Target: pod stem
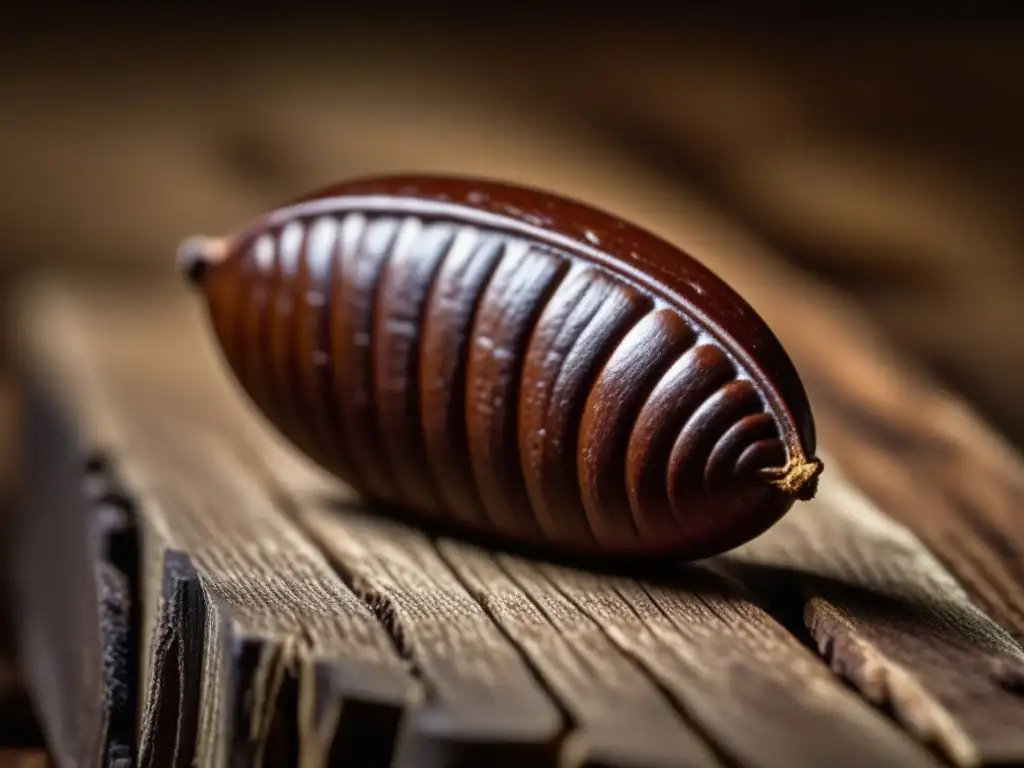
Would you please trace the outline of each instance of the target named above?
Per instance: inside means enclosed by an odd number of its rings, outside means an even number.
[[[823,462],[818,459],[807,459],[798,454],[791,458],[785,467],[774,472],[770,482],[786,494],[794,496],[803,501],[810,501],[814,496],[817,489],[817,479],[824,467]]]
[[[182,242],[177,251],[177,266],[179,271],[190,284],[195,287],[201,287],[211,267],[222,260],[226,255],[227,251],[226,242],[221,239],[197,235],[187,238]]]

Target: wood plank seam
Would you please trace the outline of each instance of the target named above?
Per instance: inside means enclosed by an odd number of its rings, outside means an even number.
[[[197,571],[187,553],[170,549],[165,552],[164,582],[160,612],[163,617],[156,622],[150,665],[154,678],[162,680],[161,695],[149,696],[144,720],[142,764],[152,764],[157,755],[173,755],[173,765],[190,765],[198,755],[212,761],[224,748],[217,738],[224,729],[249,724],[246,737],[252,761],[259,765],[276,719],[278,702],[285,676],[297,676],[300,687],[312,685],[306,667],[318,663],[317,644],[307,627],[299,627],[296,636],[286,636],[275,644],[256,643],[239,638],[232,639],[230,606],[219,596],[219,589]],[[210,676],[218,676],[218,665],[224,664],[224,649],[217,649],[217,639],[227,642],[229,656],[245,655],[247,647],[258,659],[251,689],[252,706],[222,712],[225,722],[215,723],[223,701],[222,687],[209,685]],[[315,734],[321,726],[305,709],[298,714],[314,737],[304,746],[310,750],[311,765],[328,752],[330,732]],[[114,495],[129,507],[136,505],[135,494],[120,489]],[[197,753],[189,735],[198,736],[201,748]],[[212,696],[217,698],[200,708],[196,701]],[[116,462],[108,461],[108,472],[116,473]],[[186,697],[191,700],[191,705],[181,702]]]
[[[152,641],[149,667],[152,671],[151,678],[160,682],[161,695],[148,697],[143,717],[139,752],[141,765],[160,765],[187,766],[193,763],[195,745],[188,740],[195,731],[199,708],[197,701],[204,655],[201,648],[196,648],[197,636],[188,634],[185,628],[195,628],[193,616],[198,607],[197,602],[203,600],[198,587],[198,577],[189,557],[183,552],[166,551],[164,577],[159,610],[163,617],[157,628],[157,635]]]
[[[232,538],[197,536],[195,510],[181,504],[180,491],[186,489],[194,481],[202,481],[202,475],[180,474],[182,456],[189,462],[195,455],[195,450],[180,452],[183,432],[174,433],[172,429],[189,430],[191,419],[177,420],[169,434],[167,420],[153,419],[159,412],[155,410],[146,410],[147,399],[138,397],[139,376],[133,374],[122,380],[117,379],[119,373],[126,370],[118,360],[103,361],[103,353],[115,348],[96,346],[97,339],[74,329],[78,309],[67,293],[59,292],[42,301],[52,312],[34,310],[35,317],[46,317],[47,330],[36,328],[40,335],[56,343],[56,347],[45,343],[38,347],[61,370],[74,372],[63,379],[76,382],[73,389],[64,393],[69,404],[77,405],[76,418],[83,418],[86,428],[85,433],[93,448],[117,457],[116,471],[144,520],[145,549],[150,553],[144,578],[147,592],[159,604],[150,606],[144,634],[148,647],[142,676],[148,702],[160,692],[154,685],[156,672],[162,678],[170,678],[167,683],[172,687],[181,681],[173,679],[174,659],[163,659],[161,669],[149,669],[150,657],[176,656],[176,648],[159,652],[153,645],[183,646],[177,632],[167,632],[166,621],[177,622],[176,616],[187,612],[175,610],[164,580],[165,575],[161,557],[151,556],[166,549],[173,554],[180,533],[186,534],[183,540],[187,549],[192,536],[192,548],[197,544],[212,544],[216,549],[219,541],[225,541],[230,549]],[[283,542],[279,536],[269,554],[280,550],[281,544],[295,543],[299,569],[308,567],[309,573],[288,574],[288,557],[281,564],[283,568],[269,571],[274,583],[291,578],[295,587],[315,587],[329,591],[336,585],[340,586],[332,571],[313,557],[314,550],[307,540],[285,530]],[[231,469],[228,465],[228,475],[216,476],[217,482],[210,488],[221,495],[220,509],[200,509],[199,514],[214,514],[208,521],[216,521],[218,513],[232,515],[233,511],[253,500],[252,492],[237,474],[229,477]],[[213,600],[205,599],[205,611],[220,614],[226,600],[237,600],[238,595],[223,594],[222,587],[231,587],[229,582],[208,581],[207,573],[208,566],[219,567],[218,562],[207,559],[199,561],[200,593],[197,597],[214,596]],[[294,595],[299,601],[294,607],[310,607],[320,611],[327,610],[339,600],[345,602],[342,594],[326,595],[326,602],[309,593]],[[359,635],[358,627],[350,627],[358,630],[353,636],[356,645],[349,650],[356,651],[351,660],[345,658],[344,665],[365,664],[369,646],[359,649],[358,642],[372,642],[372,637]],[[166,711],[163,718],[169,731],[164,737],[170,750],[181,740],[176,717],[166,717]],[[397,701],[407,694],[389,681],[389,692],[378,690],[375,705],[388,700]],[[256,594],[257,602],[247,606],[259,610],[264,596],[276,605],[278,601],[274,584],[266,583],[263,595]],[[347,678],[354,678],[347,673],[334,677],[333,690],[340,695],[346,695]],[[202,692],[198,684],[188,694],[197,696],[203,704],[220,705],[202,693],[210,693],[209,686]],[[268,514],[265,503],[257,501],[257,506],[251,510],[252,521],[257,521]],[[200,643],[213,633],[204,633],[201,626],[194,626],[187,632]],[[176,469],[185,483],[170,493],[168,483]],[[163,460],[153,453],[154,443],[145,444],[145,440],[160,438]],[[374,691],[367,677],[356,696],[364,696]],[[340,640],[331,636],[327,638],[329,647],[317,650],[330,656],[330,646]],[[228,656],[234,664],[234,648],[232,639],[227,637]],[[335,619],[350,621],[357,617],[340,611]],[[203,764],[220,759],[212,753],[199,758]],[[232,622],[247,618],[246,614],[237,614],[232,604]],[[287,623],[292,611],[286,611],[274,621]],[[210,477],[208,463],[193,465]],[[245,514],[236,518],[239,523],[250,520],[250,515]],[[223,454],[212,457],[222,465],[226,458]],[[326,629],[348,631],[342,627],[333,627],[328,620]],[[272,515],[271,525],[277,525],[278,514],[275,510]],[[229,493],[241,492],[240,496],[223,496],[225,490]],[[366,752],[362,745],[354,745],[357,752]],[[237,682],[237,677],[231,674],[228,681]],[[396,682],[401,672],[395,667]],[[168,699],[176,695],[170,688]],[[387,672],[386,661],[380,669]],[[166,437],[175,437],[174,441],[167,442]],[[185,525],[179,532],[171,530]],[[223,641],[218,653],[223,654]],[[173,702],[166,701],[167,710]],[[302,576],[312,577],[303,582]],[[200,683],[207,683],[208,675]],[[192,552],[183,552],[187,558]],[[201,737],[199,743],[206,748]],[[184,682],[196,683],[195,679]]]
[[[803,605],[802,623],[808,629],[816,650],[838,675],[923,742],[931,745],[956,765],[971,766],[1024,759],[1024,699],[1013,695],[1014,682],[1024,674],[1024,650],[1010,632],[995,622],[911,530],[884,514],[833,465],[833,477],[806,508],[796,510],[772,531],[736,551],[715,559],[715,566],[736,576],[748,589],[764,597],[767,610],[774,613],[779,594],[797,598]],[[846,520],[842,527],[830,521]]]
[[[395,640],[409,656],[427,691],[423,708],[412,715],[399,752],[399,764],[433,764],[434,760],[465,760],[514,765],[517,759],[544,766],[552,761],[564,738],[561,715],[515,644],[511,642],[438,555],[427,538],[418,533],[396,539],[376,532],[389,524],[336,508],[325,514],[316,513],[313,506],[305,503],[294,505],[303,526],[331,558],[342,577],[394,631]],[[500,689],[506,701],[493,700]]]
[[[742,587],[733,587],[699,566],[687,567],[682,588],[677,580],[671,587],[623,576],[602,576],[598,583],[592,575],[570,572],[552,564],[542,567],[565,597],[594,619],[613,642],[655,678],[697,728],[724,751],[728,761],[747,766],[775,765],[778,754],[787,754],[786,764],[817,765],[825,758],[833,765],[883,759],[904,765],[931,764],[921,753],[860,701],[834,685],[834,679],[821,662],[752,603],[742,600]],[[782,735],[772,732],[773,710],[788,713],[785,721],[798,732],[791,750],[775,753],[768,744]],[[858,744],[867,738],[879,752],[874,758],[862,750],[856,758],[835,747],[840,743]],[[744,722],[752,734],[740,739],[727,720],[746,710]],[[716,597],[714,611],[705,597],[708,588]],[[745,699],[741,688],[748,688],[755,698]],[[830,734],[821,741],[815,741],[815,732]],[[843,725],[829,719],[830,711]]]
[[[944,392],[932,392],[908,371],[900,379],[888,372],[884,392],[864,401],[814,373],[807,382],[815,392],[822,427],[835,435],[832,445],[845,472],[891,515],[912,528],[919,538],[972,593],[982,606],[1019,640],[1024,639],[1024,591],[1014,587],[1024,580],[1017,543],[1021,531],[1013,512],[1023,492],[1024,461],[961,403]],[[900,451],[902,466],[885,464],[876,448]],[[918,416],[909,416],[899,402],[913,399]],[[927,483],[911,483],[906,476],[932,479]],[[957,480],[962,474],[972,478],[968,486]]]
[[[689,765],[732,765],[731,761],[716,744],[700,734],[699,728],[671,696],[662,684],[632,659],[622,655],[623,660],[635,674],[660,694],[660,700],[678,716],[688,732],[693,733],[681,745],[688,751],[678,756]],[[499,553],[490,554],[480,551],[478,556],[488,560],[519,589],[531,606],[542,615],[553,629],[558,629],[559,623],[554,615],[528,587],[523,575],[524,571],[532,572],[534,579],[548,589],[557,590],[556,586],[539,571],[535,564]],[[568,721],[576,727],[566,734],[562,750],[564,759],[571,762],[574,753],[587,756],[587,741],[601,740],[601,735],[579,730],[578,716],[574,716],[563,692],[558,691],[548,679],[536,658],[531,658],[524,648],[523,654],[535,674],[559,705]],[[478,600],[494,622],[504,629],[511,642],[522,648],[525,642],[510,631],[501,617],[494,597],[471,583],[463,569],[458,566],[456,553],[461,551],[463,558],[468,547],[460,542],[441,540],[438,547],[442,556],[462,583]],[[589,666],[595,675],[607,674],[607,668],[598,667],[579,650],[571,637],[564,638],[570,651],[584,666]],[[601,628],[589,617],[584,618],[599,633]]]
[[[411,669],[427,688],[430,682],[425,680],[396,615],[394,608],[383,594],[368,580],[334,556],[317,538],[311,536],[310,541],[332,566],[334,570],[348,587],[367,607],[377,619],[391,641],[396,652],[409,663]],[[259,456],[249,455],[248,460],[263,483],[268,494],[291,521],[301,529],[305,529],[298,502],[285,486],[280,483]]]

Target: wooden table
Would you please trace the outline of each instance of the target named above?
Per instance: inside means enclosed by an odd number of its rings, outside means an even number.
[[[487,97],[487,84],[453,79],[393,87],[387,97],[353,96],[359,81],[341,76],[303,92],[282,74],[271,101],[244,94],[195,120],[245,126],[250,144],[268,136],[289,162],[238,185],[204,170],[171,194],[190,167],[187,141],[168,142],[160,191],[169,209],[133,225],[113,216],[101,231],[125,248],[107,271],[88,275],[68,264],[13,291],[24,428],[23,496],[9,533],[17,646],[50,748],[58,765],[422,765],[761,766],[1024,766],[1024,515],[1024,462],[970,407],[920,371],[850,298],[793,267],[705,189],[684,185],[580,128]],[[692,252],[738,288],[775,328],[807,383],[828,468],[819,495],[751,544],[709,561],[653,572],[595,572],[435,537],[375,514],[349,489],[316,471],[268,429],[227,377],[193,296],[172,277],[172,252],[161,237],[186,228],[185,210],[225,228],[328,163],[336,176],[400,169],[446,169],[506,177],[575,195],[631,218]],[[341,84],[355,108],[313,97]],[[77,222],[79,236],[101,219],[96,209]],[[749,174],[780,170],[746,165]]]

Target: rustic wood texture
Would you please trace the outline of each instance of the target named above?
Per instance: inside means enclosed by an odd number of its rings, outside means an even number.
[[[315,514],[301,501],[296,514],[352,581],[357,592],[374,607],[409,656],[431,691],[425,708],[417,713],[410,725],[411,738],[399,756],[401,765],[445,764],[451,761],[467,765],[553,764],[562,727],[561,715],[541,688],[516,649],[442,561],[429,539],[415,535],[397,535],[403,531],[329,507],[326,513]]]
[[[390,639],[370,611],[336,576],[316,548],[291,525],[276,505],[263,467],[238,434],[216,429],[215,413],[223,398],[208,400],[203,378],[189,378],[191,355],[173,350],[183,341],[172,325],[153,325],[167,343],[156,357],[140,356],[142,338],[124,316],[104,315],[95,304],[84,311],[102,322],[86,331],[83,312],[54,298],[53,305],[32,308],[42,322],[30,332],[47,338],[50,358],[73,388],[66,396],[82,416],[88,447],[106,457],[122,498],[128,499],[138,517],[144,556],[141,596],[145,606],[143,690],[144,709],[139,758],[142,764],[218,764],[226,758],[278,763],[298,758],[317,761],[333,749],[373,764],[387,764],[398,719],[416,689]],[[377,732],[366,730],[346,744],[333,744],[339,718],[360,718],[383,707],[393,715]]]
[[[776,605],[799,605],[812,640],[834,671],[853,685],[869,700],[892,711],[894,717],[925,743],[931,743],[953,763],[964,766],[1013,764],[1024,756],[1024,699],[1019,694],[1024,675],[1024,652],[1011,635],[981,612],[962,588],[910,531],[882,513],[836,470],[813,502],[796,510],[759,540],[718,559],[735,569],[748,586]]]
[[[485,612],[511,638],[572,720],[576,730],[563,748],[568,757],[596,765],[716,765],[713,754],[749,766],[877,764],[933,765],[932,761],[834,683],[822,665],[738,587],[695,565],[661,584],[581,570],[486,551],[458,540],[442,539],[435,545],[440,555],[480,605],[471,613],[478,618]],[[451,574],[438,567],[438,552],[422,533],[397,522],[375,518],[353,501],[338,503],[340,485],[333,484],[333,504],[322,479],[291,452],[276,451],[273,463],[285,484],[295,488],[298,517],[327,550],[334,552],[343,571],[356,573],[360,582],[394,584],[396,572],[404,578],[405,610],[387,616],[411,645],[416,645],[420,613],[430,614],[434,599],[456,604],[447,611],[453,621],[464,614],[465,595]],[[700,745],[685,723],[666,717],[669,704],[713,743],[715,753]],[[648,707],[622,710],[623,697],[637,690]],[[425,598],[420,579],[433,574],[434,588]],[[591,665],[591,675],[604,682],[583,682],[581,664]],[[651,697],[650,685],[668,693],[668,702]],[[497,687],[515,691],[499,676],[489,673]],[[499,715],[514,717],[510,702],[503,702]],[[589,654],[577,636],[590,634]],[[660,720],[646,709],[663,712]],[[380,601],[371,588],[369,600]]]
[[[306,530],[320,543],[354,591],[322,609],[329,626],[366,622],[364,632],[383,638],[385,625],[426,687],[426,702],[410,716],[397,751],[399,764],[474,764],[480,757],[554,764],[559,753],[596,765],[714,765],[722,760],[741,765],[934,765],[933,759],[909,737],[940,745],[945,755],[964,767],[1024,759],[1019,737],[1021,703],[997,686],[1020,670],[1021,651],[1007,635],[970,603],[952,580],[905,530],[871,522],[839,484],[809,519],[782,530],[781,556],[766,538],[761,556],[745,566],[790,563],[810,585],[821,574],[839,582],[834,592],[811,593],[808,624],[838,673],[854,682],[869,703],[893,706],[906,734],[843,685],[737,583],[697,565],[663,576],[601,574],[484,550],[449,539],[436,545],[424,533],[363,511],[345,486],[323,477],[266,428],[233,389],[204,332],[199,308],[183,288],[172,286],[131,294],[111,287],[36,294],[28,320],[44,328],[66,364],[81,408],[101,409],[97,438],[123,474],[125,497],[173,500],[188,489],[201,518],[179,502],[172,516],[138,505],[141,528],[163,526],[189,545],[178,623],[152,624],[146,632],[191,631],[176,640],[197,646],[182,656],[193,708],[201,702],[200,745],[235,706],[210,683],[218,647],[207,640],[200,677],[197,661],[204,629],[189,602],[203,599],[191,579],[232,607],[224,613],[237,626],[279,637],[295,620],[286,598],[264,592],[267,608],[254,607],[269,571],[253,557],[239,562],[228,583],[221,562],[263,541],[257,526],[276,515],[271,535],[290,557],[320,555],[298,532]],[[573,686],[549,651],[573,637],[562,625],[536,621],[552,603],[598,640],[589,661],[602,670],[624,669],[661,720],[644,718],[644,727],[665,733],[648,743],[613,740],[602,724],[593,689]],[[895,624],[884,603],[842,595],[908,584],[916,608]],[[332,649],[339,665],[368,654],[366,645],[349,641]],[[878,665],[888,673],[905,666],[913,679],[879,691]],[[313,584],[349,589],[322,565],[309,571]],[[277,699],[279,721],[298,719],[300,700]],[[250,671],[257,692],[261,674],[284,674],[265,657]],[[531,625],[509,608],[519,601],[534,609]],[[114,441],[119,434],[137,434],[129,455]],[[686,746],[669,756],[649,749],[658,742]],[[317,737],[306,730],[296,744],[316,750]],[[833,544],[827,551],[803,543],[810,536]],[[278,581],[299,566],[276,562]],[[394,674],[371,644],[379,673]],[[246,734],[269,718],[234,725]],[[571,737],[563,739],[561,710],[568,714]],[[833,571],[816,572],[815,551]],[[783,602],[799,610],[806,593]],[[150,706],[160,700],[155,687],[145,696]],[[603,689],[617,703],[618,686]],[[234,536],[239,551],[225,549]],[[859,569],[857,554],[871,559]],[[224,509],[244,510],[227,518]]]
[[[443,541],[437,545],[441,556],[491,618],[517,645],[576,725],[565,748],[568,757],[590,765],[719,765],[719,761],[648,676],[617,649],[599,624],[583,613],[545,577],[536,563],[494,554],[459,542]],[[402,530],[403,537],[415,534]]]

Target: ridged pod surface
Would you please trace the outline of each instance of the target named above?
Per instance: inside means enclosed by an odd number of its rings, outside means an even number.
[[[271,422],[310,458],[366,495],[402,510],[413,519],[521,545],[574,555],[700,558],[735,547],[769,528],[797,500],[813,497],[819,471],[812,414],[798,374],[773,333],[747,303],[696,260],[651,233],[582,203],[542,191],[492,180],[437,176],[393,176],[339,184],[262,215],[228,238],[187,240],[179,254],[182,268],[202,289],[218,344],[242,387]]]

